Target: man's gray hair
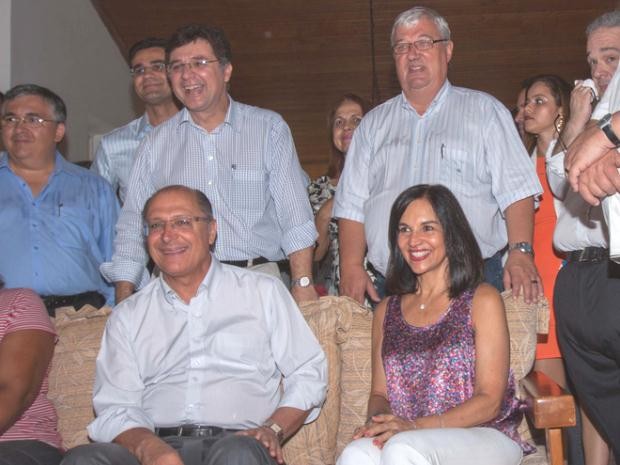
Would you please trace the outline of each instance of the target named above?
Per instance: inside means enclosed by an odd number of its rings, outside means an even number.
[[[607,12],[593,20],[586,28],[586,36],[589,37],[592,33],[601,28],[609,28],[620,27],[620,10],[612,10],[614,11]]]
[[[3,113],[7,103],[19,97],[33,95],[42,98],[45,102],[51,106],[54,114],[54,119],[56,122],[63,123],[66,121],[67,113],[66,106],[63,100],[55,93],[49,89],[35,84],[22,84],[15,86],[4,94],[4,101],[2,105],[2,111]]]
[[[396,30],[400,27],[410,27],[416,24],[420,19],[424,17],[432,21],[437,27],[440,34],[440,39],[450,39],[451,35],[450,29],[448,24],[444,17],[431,8],[420,6],[416,6],[402,13],[396,18],[391,31],[391,46],[395,45],[395,36]]]

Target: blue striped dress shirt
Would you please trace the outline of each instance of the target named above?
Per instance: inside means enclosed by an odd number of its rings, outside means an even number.
[[[142,140],[152,129],[146,114],[121,127],[117,128],[103,136],[98,147],[91,169],[108,181],[119,196],[120,201],[124,204],[131,169],[135,158],[137,148]]]
[[[147,260],[144,241],[141,213],[146,200],[159,189],[169,185],[179,184],[201,190],[210,199],[218,225],[218,235],[214,252],[219,260],[243,260],[263,256],[275,262],[294,252],[312,246],[317,235],[312,212],[306,192],[307,181],[298,159],[289,127],[277,113],[236,102],[231,99],[224,122],[210,133],[193,122],[189,111],[184,109],[167,121],[156,127],[143,141],[137,151],[136,160],[131,173],[127,195],[117,226],[117,234],[112,262],[102,265],[102,272],[111,282],[128,281],[140,286],[147,282],[144,266]]]
[[[393,202],[402,191],[411,186],[423,183],[443,184],[455,194],[469,221],[484,257],[490,257],[507,244],[507,232],[503,214],[506,208],[517,201],[542,192],[535,170],[519,137],[509,111],[498,101],[486,93],[452,86],[447,80],[425,113],[420,117],[402,93],[369,112],[355,131],[335,197],[334,216],[360,222],[364,224],[370,262],[382,273],[386,273],[389,255],[387,234],[390,210]]]

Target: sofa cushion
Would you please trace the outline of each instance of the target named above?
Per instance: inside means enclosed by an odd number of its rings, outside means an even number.
[[[100,309],[87,305],[78,311],[71,307],[61,308],[56,311],[55,325],[58,335],[58,341],[56,345],[49,380],[49,397],[55,405],[59,418],[59,430],[63,439],[63,447],[70,448],[88,442],[86,426],[94,417],[92,405],[92,392],[95,368],[95,363],[107,317],[112,310],[108,307]]]
[[[340,421],[340,412],[339,407],[341,398],[340,365],[340,350],[338,344],[341,337],[342,328],[350,318],[350,311],[340,305],[337,297],[326,296],[315,302],[302,303],[300,307],[305,319],[321,345],[326,355],[328,366],[328,391],[326,399],[319,416],[316,420],[303,426],[284,446],[284,455],[286,463],[298,465],[330,465],[335,463],[334,453],[335,449],[337,428]]]
[[[336,459],[351,440],[354,429],[366,421],[367,406],[371,385],[371,346],[372,314],[367,308],[361,306],[354,300],[342,297],[339,306],[347,309],[347,314],[351,317],[345,321],[346,325],[341,331],[340,355],[342,367],[341,372],[341,389],[340,422],[336,442]]]

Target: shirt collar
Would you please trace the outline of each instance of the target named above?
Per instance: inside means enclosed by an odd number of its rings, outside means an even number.
[[[241,116],[238,107],[237,109],[237,104],[229,94],[227,96],[229,100],[229,104],[224,121],[217,129],[219,131],[224,126],[230,126],[238,132],[241,124],[240,121]],[[191,117],[190,111],[185,107],[180,111],[179,126],[185,123],[188,123],[198,127]]]
[[[424,113],[421,118],[431,114],[435,111],[441,106],[446,99],[449,92],[452,87],[449,81],[446,79],[442,86],[437,93]],[[413,108],[407,99],[403,91],[401,94],[401,105],[408,110],[415,112],[417,116],[417,111]]]
[[[136,134],[139,138],[147,134],[151,131],[153,127],[150,123],[148,117],[146,113],[139,119]]]
[[[61,172],[65,172],[69,174],[77,174],[81,168],[76,165],[64,159],[64,157],[57,150],[55,153],[55,164],[54,169],[52,173],[55,174]],[[8,152],[4,151],[0,155],[0,169],[9,169],[8,158]]]
[[[195,297],[203,293],[206,293],[206,297],[210,299],[210,290],[217,287],[218,277],[223,271],[220,263],[212,253],[211,255],[211,263],[207,272],[200,284],[196,293]],[[158,279],[159,279],[161,287],[165,300],[172,306],[174,306],[175,302],[179,302],[184,303],[177,294],[164,279],[161,273]]]

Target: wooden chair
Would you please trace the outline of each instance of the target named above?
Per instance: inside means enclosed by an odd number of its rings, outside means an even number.
[[[534,371],[521,381],[521,386],[528,405],[528,415],[536,428],[545,430],[547,460],[549,465],[564,465],[564,455],[562,435],[562,428],[576,425],[576,410],[573,397],[543,373]]]

